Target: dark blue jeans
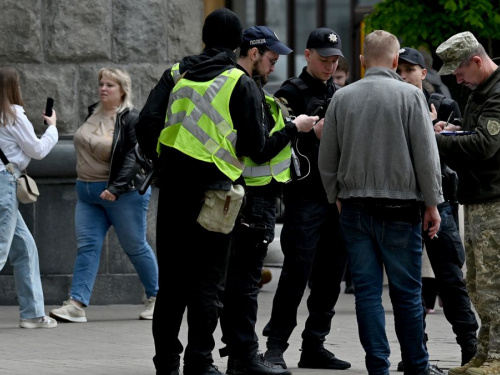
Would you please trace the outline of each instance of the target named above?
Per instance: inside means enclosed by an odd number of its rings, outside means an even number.
[[[255,332],[255,326],[257,317],[259,285],[264,261],[269,243],[273,240],[276,214],[276,195],[260,195],[257,188],[252,188],[251,206],[246,208],[245,223],[260,225],[266,229],[261,232],[255,233],[247,229],[235,230],[234,244],[229,264],[225,291],[223,295],[223,308],[220,318],[221,327],[223,335],[222,340],[227,346],[220,351],[221,356],[228,355],[240,360],[249,360],[254,357],[258,349],[258,338]],[[264,243],[263,239],[268,239]]]
[[[297,310],[303,296],[307,283],[311,279],[311,289],[307,304],[309,314],[302,335],[303,342],[301,347],[314,349],[322,346],[331,328],[331,322],[335,313],[334,308],[340,292],[340,285],[345,269],[347,259],[344,246],[339,229],[338,212],[335,206],[309,196],[296,194],[290,195],[285,194],[285,213],[284,222],[281,234],[281,244],[284,255],[284,263],[274,300],[271,317],[262,334],[268,337],[267,348],[278,347],[286,349],[289,337],[297,325]]]
[[[437,289],[443,304],[443,310],[446,318],[451,325],[458,344],[466,347],[476,342],[476,332],[478,328],[478,324],[474,313],[471,307],[471,302],[464,282],[462,269],[465,259],[465,251],[459,233],[457,216],[458,204],[443,203],[438,206],[441,218],[441,223],[437,238],[431,239],[424,235],[425,244],[431,265],[434,272],[437,284]]]
[[[385,268],[389,283],[390,296],[393,307],[396,333],[400,344],[406,375],[423,373],[428,365],[428,355],[423,343],[423,311],[421,301],[421,277],[422,247],[421,224],[415,224],[377,219],[367,213],[360,207],[345,200],[340,217],[341,228],[346,245],[355,293],[356,311],[360,340],[366,354],[365,360],[369,375],[389,375],[389,363],[390,349],[385,328],[385,312],[382,304],[383,276]]]

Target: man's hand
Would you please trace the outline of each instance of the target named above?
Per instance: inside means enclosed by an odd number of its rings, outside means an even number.
[[[442,132],[443,130],[450,131],[457,131],[461,130],[461,126],[459,126],[448,123],[444,121],[438,121],[434,126],[434,130],[436,134]]]
[[[308,132],[312,129],[315,124],[319,119],[319,117],[318,116],[314,116],[300,115],[293,120],[293,122],[297,128],[298,132]]]
[[[314,128],[313,128],[317,138],[320,139],[321,139],[324,122],[325,119],[323,118],[315,124]]]
[[[438,211],[436,205],[431,207],[426,207],[423,220],[423,231],[428,232],[428,236],[432,239],[435,237],[440,227],[441,218]]]
[[[431,103],[430,108],[431,106],[431,110],[430,115],[432,120],[435,121],[433,120],[437,119],[437,111],[434,105],[434,104]]]

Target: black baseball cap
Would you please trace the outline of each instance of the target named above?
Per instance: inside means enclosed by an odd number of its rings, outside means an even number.
[[[326,28],[318,28],[310,33],[307,42],[306,49],[314,49],[323,57],[336,56],[340,56],[344,57],[341,51],[341,41],[340,37],[337,33],[330,29]]]
[[[422,55],[418,50],[408,47],[404,47],[399,50],[399,59],[414,65],[418,65],[422,68],[425,69],[425,63],[424,59]]]
[[[286,55],[294,51],[288,47],[280,41],[276,34],[267,26],[252,26],[243,31],[243,36],[242,47],[259,47],[263,46],[276,53],[280,55]]]

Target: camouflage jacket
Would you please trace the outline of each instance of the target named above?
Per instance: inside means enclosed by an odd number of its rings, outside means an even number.
[[[458,195],[459,202],[463,204],[470,204],[496,201],[500,201],[500,67],[471,93],[465,109],[462,130],[473,130],[475,134],[459,136],[451,136],[436,135],[439,150],[442,157],[449,166],[457,172],[459,178]]]

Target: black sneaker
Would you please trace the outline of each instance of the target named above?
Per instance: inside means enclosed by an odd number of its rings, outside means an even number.
[[[205,368],[201,367],[187,366],[185,365],[183,369],[183,374],[186,375],[224,375],[224,373],[220,372],[216,366],[214,365],[209,365]]]
[[[350,363],[339,359],[335,357],[335,355],[323,347],[315,350],[302,349],[302,353],[298,365],[299,368],[324,369],[336,369],[340,370],[347,369],[351,367]]]
[[[279,366],[273,364],[266,361],[263,354],[257,353],[252,360],[248,361],[241,361],[236,359],[234,365],[234,371],[233,375],[291,375],[290,371]]]
[[[423,374],[426,375],[444,375],[445,373],[436,365],[430,364]]]
[[[287,366],[285,361],[284,360],[283,356],[284,350],[280,348],[270,348],[265,352],[264,356],[266,360],[270,363],[281,367],[287,370]]]
[[[404,372],[404,365],[403,361],[401,361],[398,363],[397,370],[399,372]]]

